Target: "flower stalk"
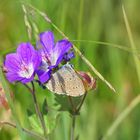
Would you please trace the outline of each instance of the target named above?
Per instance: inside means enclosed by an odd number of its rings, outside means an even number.
[[[72,115],[72,119],[71,130],[71,135],[70,133],[71,137],[70,135],[70,140],[74,140],[75,138],[75,129],[76,119],[76,115]]]
[[[37,138],[41,140],[47,140],[45,138],[41,136],[36,133],[25,128],[21,128],[22,130],[23,131],[29,135],[33,137]],[[17,125],[10,122],[4,121],[0,121],[0,126],[3,125],[7,125],[14,128],[17,128]]]
[[[71,97],[69,95],[68,99],[69,97],[69,101],[71,105],[72,109],[72,114],[71,112],[72,117],[72,121],[70,133],[70,140],[75,140],[75,130],[76,122],[76,118],[79,113],[82,106],[86,98],[87,94],[88,93],[85,93],[78,107],[77,108],[75,107]]]
[[[46,128],[44,119],[39,107],[39,104],[38,104],[35,92],[35,87],[33,81],[31,82],[32,86],[32,89],[26,84],[23,85],[29,90],[32,95],[34,103],[36,114],[38,117],[40,121],[42,128],[44,132],[44,136],[46,137],[47,133],[47,129]],[[46,140],[47,140],[47,139],[46,138]]]
[[[42,114],[39,108],[39,107],[35,93],[35,87],[33,82],[31,82],[32,86],[32,95],[35,107],[36,113],[40,120],[40,122],[42,126],[44,132],[44,136],[46,136],[46,128],[44,119]]]
[[[80,104],[79,103],[79,107],[77,109],[77,113],[79,113],[82,106],[84,102],[87,95],[87,93],[85,93]]]

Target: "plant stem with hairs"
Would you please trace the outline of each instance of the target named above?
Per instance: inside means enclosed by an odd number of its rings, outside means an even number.
[[[47,139],[34,132],[29,130],[30,129],[22,128],[21,127],[22,131],[23,131],[29,135],[33,137],[38,138],[40,140],[45,140]],[[6,125],[14,128],[17,128],[17,125],[10,122],[4,121],[0,121],[0,126]]]
[[[42,128],[44,132],[44,134],[45,138],[47,134],[46,133],[46,128],[44,119],[39,107],[36,96],[35,91],[35,87],[33,82],[31,82],[32,86],[32,90],[28,85],[24,84],[31,93],[33,98],[35,109],[37,115],[40,121]]]
[[[73,48],[75,51],[87,65],[102,81],[114,92],[116,93],[116,92],[115,88],[111,85],[112,84],[108,82],[98,71],[91,63],[82,53],[73,43]],[[48,22],[48,23],[52,25],[52,27],[53,27],[65,38],[69,40],[69,38],[56,26],[48,16],[48,15],[44,13],[38,9],[33,6],[29,4],[26,4],[26,5],[28,8],[29,9],[33,10],[37,13],[42,17],[44,18],[44,20]]]
[[[84,102],[87,95],[87,93],[85,93],[80,104],[79,103],[79,107],[77,108],[77,112],[78,114]]]
[[[127,109],[123,109],[125,110],[120,113],[120,114],[112,124],[109,128],[106,133],[102,138],[101,140],[106,140],[110,139],[111,135],[112,136],[119,126],[131,112],[136,107],[140,104],[140,95],[138,95],[138,96],[134,98],[131,102],[126,108]]]
[[[75,125],[76,119],[76,115],[72,115],[72,120],[71,129],[70,140],[74,140],[75,138]]]
[[[85,93],[78,107],[77,108],[75,107],[71,97],[69,95],[68,99],[69,97],[69,101],[71,105],[72,109],[72,114],[71,112],[72,118],[72,120],[70,134],[70,140],[75,140],[75,129],[76,121],[76,117],[79,113],[82,106],[86,98],[87,94],[88,93]]]

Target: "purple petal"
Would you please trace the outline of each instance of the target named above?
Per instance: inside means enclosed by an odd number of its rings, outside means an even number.
[[[54,51],[51,57],[51,64],[57,66],[62,60],[65,54],[72,48],[72,44],[67,40],[61,40],[57,42],[55,47],[54,50]]]
[[[40,58],[42,62],[42,64],[46,64],[50,62],[50,57],[48,57],[45,51],[43,50],[45,49],[41,49],[37,51],[39,52],[38,53]]]
[[[70,61],[71,59],[75,57],[75,56],[74,52],[68,52],[68,53],[64,55],[63,59],[66,61]]]
[[[34,73],[30,78],[26,79],[28,78],[22,78],[24,79],[20,80],[23,84],[27,83],[33,80],[34,78]]]
[[[43,83],[47,82],[50,78],[51,74],[51,70],[49,68],[47,71],[39,70],[38,69],[37,74],[41,83]]]
[[[35,71],[39,66],[41,62],[41,58],[40,58],[38,53],[33,47],[30,43],[22,43],[18,46],[17,51],[17,53],[9,54],[6,57],[5,63],[4,64],[7,70],[6,76],[7,78],[10,82],[19,81],[23,83],[26,83],[31,81],[32,79],[33,81]]]
[[[40,52],[35,51],[35,52],[32,57],[31,60],[33,64],[34,68],[35,71],[40,65],[41,63],[41,57],[39,53]]]
[[[21,81],[23,78],[19,77],[17,73],[12,72],[8,72],[7,74],[6,72],[6,78],[7,78],[9,82]]]
[[[21,62],[20,61],[20,57],[15,53],[10,54],[6,55],[6,59],[4,63],[5,66],[8,71],[12,71],[15,72],[20,69],[20,66]]]
[[[17,49],[17,53],[26,64],[29,64],[32,60],[36,53],[34,47],[29,43],[23,43],[19,44],[19,45]]]
[[[41,44],[43,48],[45,48],[46,51],[49,55],[51,53],[54,47],[54,43],[55,45],[54,40],[54,36],[52,32],[50,31],[45,32],[41,33],[39,37],[40,37],[40,44],[41,42],[40,46]]]
[[[21,81],[23,78],[19,76],[18,71],[20,71],[21,60],[19,56],[20,55],[18,55],[15,53],[11,54],[8,54],[6,57],[5,63],[4,64],[7,70],[6,76],[9,82]]]

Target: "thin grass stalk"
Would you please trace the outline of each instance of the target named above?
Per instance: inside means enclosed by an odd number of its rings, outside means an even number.
[[[33,99],[35,107],[35,108],[37,115],[39,118],[44,132],[44,136],[46,136],[46,127],[44,119],[39,107],[39,104],[38,104],[36,96],[35,91],[34,83],[32,82],[31,81],[32,86],[32,90],[33,88],[32,93]]]
[[[70,140],[75,140],[75,128],[77,115],[80,114],[80,110],[86,98],[87,94],[88,93],[85,93],[79,105],[77,106],[79,107],[75,107],[72,99],[70,96],[68,97],[70,104],[72,108],[72,111],[71,116],[72,114],[72,120],[70,134]]]
[[[85,63],[85,65],[86,63],[88,67],[100,78],[111,90],[116,93],[116,92],[115,88],[111,85],[112,84],[108,82],[98,71],[91,63],[81,52],[74,44],[73,47],[76,53],[79,54],[79,55],[81,58]],[[41,16],[45,19],[43,20],[45,20],[53,26],[63,37],[69,40],[69,38],[55,25],[47,15],[36,8],[29,4],[27,4],[27,6],[36,12]]]
[[[63,1],[63,3],[61,13],[61,17],[59,18],[61,18],[60,22],[60,26],[63,31],[65,31],[66,24],[66,20],[69,4],[69,2],[67,1]],[[68,132],[69,127],[68,122],[69,124],[69,119],[66,118],[65,114],[62,114],[62,122],[63,128],[64,129],[60,130],[60,134],[62,131],[63,134],[62,135],[64,140],[68,140],[69,139]]]
[[[84,4],[84,0],[80,0],[80,6],[78,18],[78,27],[77,34],[77,38],[79,41],[82,37],[82,22],[83,18]],[[79,57],[74,58],[76,59],[76,63],[79,65],[80,64],[80,60]],[[81,42],[78,42],[77,46],[78,46],[81,51]]]
[[[131,112],[136,106],[137,108],[137,106],[140,102],[140,95],[138,95],[138,96],[134,98],[131,102],[126,108],[117,118],[109,128],[106,133],[102,139],[102,140],[106,140],[110,139],[110,138],[117,129],[125,119]]]
[[[72,108],[72,109],[73,114],[75,114],[77,110],[76,111],[76,107],[75,107],[71,96],[68,96],[69,102]]]
[[[75,116],[76,118],[76,110],[77,112],[75,105],[74,104],[71,96],[68,96],[68,99],[70,104],[72,108],[71,112],[72,110],[71,115],[71,119],[72,117],[71,121],[70,134],[70,140],[74,140],[75,136],[74,132],[75,128],[75,122],[76,124],[75,118],[76,120]]]
[[[108,42],[99,41],[91,40],[69,40],[72,42],[79,42],[88,43],[92,43],[102,45],[109,46],[107,47],[117,48],[121,50],[126,51],[135,55],[140,56],[140,50],[136,48],[134,49],[130,48],[126,46],[121,45]]]
[[[66,18],[67,14],[68,10],[67,12],[68,8],[68,4],[70,4],[66,1],[64,1],[62,6],[61,15],[60,26],[63,31],[65,31],[66,23]]]
[[[23,129],[21,130],[30,136],[35,137],[33,138],[37,138],[41,140],[47,140],[45,138],[36,133],[25,128],[21,128]],[[0,125],[7,125],[14,128],[16,128],[18,127],[14,124],[10,122],[4,121],[0,121]]]
[[[129,39],[132,51],[134,49],[136,49],[136,48],[132,34],[130,26],[128,20],[124,7],[123,5],[122,8],[123,16],[125,24]],[[134,55],[133,56],[135,64],[138,77],[138,78],[140,84],[140,62],[138,57]]]
[[[89,43],[93,44],[92,43],[96,44],[103,45],[114,48],[118,48],[119,49],[130,53],[134,55],[137,55],[139,58],[140,54],[140,50],[137,48],[135,49],[129,48],[129,45],[128,47],[126,46],[121,45],[108,42],[99,41],[93,40],[82,40],[84,39],[80,40],[74,40],[76,39],[72,40],[69,41],[73,42],[78,42]],[[1,54],[4,54],[10,51],[16,50],[16,47],[11,47],[13,48],[9,48],[9,49],[4,51],[3,49],[4,52]],[[39,32],[36,24],[32,26],[36,29],[34,29],[36,33],[36,34],[40,34],[39,33]],[[1,51],[2,51],[1,47],[0,50]]]
[[[32,39],[32,28],[28,19],[28,16],[27,11],[24,5],[22,3],[22,7],[24,14],[24,20],[27,31],[28,37],[31,42]]]
[[[44,119],[40,110],[39,107],[35,93],[35,89],[34,84],[35,83],[31,82],[32,86],[33,89],[31,91],[30,87],[29,87],[26,85],[25,85],[32,94],[33,99],[35,107],[36,113],[39,118],[40,122],[42,126],[42,128],[44,132],[44,136],[46,136],[46,128]],[[28,36],[30,41],[32,40],[32,28],[29,21],[27,16],[28,14],[26,9],[24,5],[22,3],[22,7],[24,14],[24,19],[25,25],[27,29]],[[38,33],[38,29],[35,23],[33,22],[32,24],[35,31],[35,36],[37,39],[37,35],[36,34]]]
[[[74,115],[72,115],[72,122],[71,126],[72,124],[71,129],[70,140],[75,140],[75,130],[76,120],[76,116]]]
[[[46,130],[47,132],[45,122],[42,114],[39,107],[39,104],[38,104],[36,96],[35,91],[34,83],[32,82],[31,81],[32,87],[32,89],[26,84],[23,85],[29,90],[32,95],[35,108],[36,114],[38,117],[40,121],[42,128],[44,132],[44,133],[45,138],[47,134]],[[47,138],[45,139],[47,140]]]
[[[81,102],[76,110],[77,110],[77,113],[79,113],[82,106],[86,98],[87,94],[87,92],[86,92],[83,97]]]
[[[130,104],[117,118],[110,127],[107,131],[106,133],[102,139],[102,140],[106,140],[110,139],[110,138],[117,129],[122,122],[122,121],[126,120],[125,119],[130,113],[140,102],[140,95],[136,96],[138,97],[134,97],[136,98],[132,100]],[[131,47],[132,52],[133,50],[137,50],[137,49],[134,42],[130,26],[128,20],[124,7],[123,5],[122,8],[123,16],[127,32],[129,40]],[[138,77],[138,78],[140,84],[140,64],[138,56],[134,55],[133,56],[135,64]]]
[[[79,14],[78,18],[79,16],[78,23],[78,30],[77,39],[80,40],[82,36],[82,31],[81,33],[82,29],[82,22],[83,18],[84,4],[84,0],[80,0],[80,7]],[[81,43],[77,44],[80,45],[80,44]]]
[[[14,120],[16,124],[17,129],[21,140],[25,140],[25,136],[23,131],[22,130],[21,125],[19,121],[17,113],[12,100],[10,94],[10,90],[6,80],[5,79],[4,75],[3,74],[2,69],[0,69],[0,81],[4,89],[6,96],[7,99],[12,113],[12,117]],[[3,60],[1,55],[0,58],[0,65],[3,65]]]

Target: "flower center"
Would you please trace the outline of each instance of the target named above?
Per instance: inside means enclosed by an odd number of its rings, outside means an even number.
[[[30,78],[32,75],[34,71],[33,66],[33,64],[31,63],[27,65],[26,64],[22,64],[20,68],[21,69],[19,73],[20,76],[24,78]]]
[[[49,66],[51,64],[49,59],[48,56],[43,53],[42,53],[41,57],[42,55],[42,61],[43,63],[47,63]]]

